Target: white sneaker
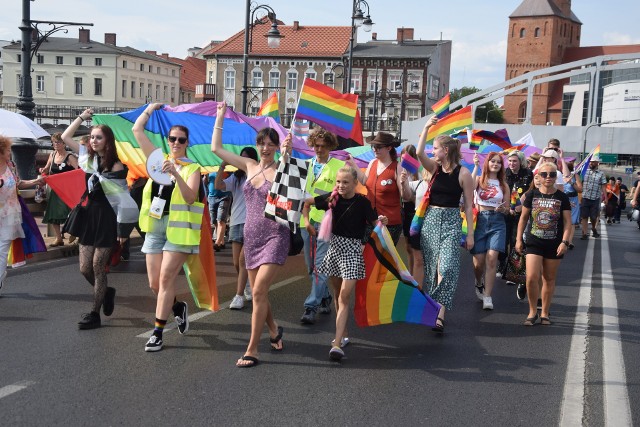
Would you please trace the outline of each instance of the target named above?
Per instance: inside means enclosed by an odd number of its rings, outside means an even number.
[[[350,339],[347,337],[343,337],[342,339],[341,337],[340,348],[344,348],[345,347],[350,343]],[[332,340],[331,345],[334,346],[335,344],[335,340],[336,339]]]
[[[252,292],[249,283],[247,283],[244,290],[244,297],[246,301],[252,301]]]
[[[244,299],[242,295],[235,295],[230,304],[229,307],[232,310],[239,310],[243,308],[244,306]]]
[[[481,301],[483,301],[484,293],[484,284],[477,285],[479,284],[476,281],[475,286],[475,293],[477,298]]]
[[[484,296],[483,299],[483,309],[486,310],[493,310],[493,308],[492,297],[488,296]]]
[[[498,272],[500,271],[496,272],[496,278],[497,278],[501,279],[503,276],[502,272]]]

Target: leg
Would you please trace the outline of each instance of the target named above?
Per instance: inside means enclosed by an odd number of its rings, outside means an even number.
[[[8,268],[7,261],[8,253],[12,242],[11,240],[0,240],[0,289],[1,289],[6,278],[7,272],[7,266]]]
[[[93,262],[95,247],[79,244],[79,268],[81,273],[89,283],[91,286],[95,286],[95,279],[93,267]]]
[[[188,255],[184,253],[164,251],[162,257],[159,280],[159,289],[157,298],[156,313],[156,318],[164,320],[168,319],[174,303],[175,295],[175,280]]]
[[[149,286],[153,293],[157,296],[159,292],[160,288],[160,274],[162,263],[163,257],[163,253],[157,254],[146,254],[146,261],[147,273],[149,282]]]
[[[495,250],[489,249],[486,255],[486,269],[484,287],[485,287],[484,294],[487,296],[491,296],[492,291],[495,281],[495,275],[498,263],[499,252]]]
[[[526,254],[526,264],[527,268],[526,275],[526,282],[527,294],[529,305],[529,311],[528,318],[534,318],[537,314],[537,301],[540,293],[539,284],[538,285],[540,279],[543,259],[542,256],[533,254]]]
[[[61,232],[61,228],[60,224],[54,224],[51,224],[53,230],[56,238],[55,242],[58,243],[60,243],[62,245],[64,244],[63,239]]]
[[[92,308],[92,312],[98,312],[103,303],[105,294],[107,290],[107,280],[106,267],[110,259],[111,252],[111,248],[95,248],[92,265],[95,283],[94,290],[94,300]]]
[[[236,295],[242,296],[243,294],[248,276],[248,274],[245,263],[243,245],[242,243],[232,242],[233,261],[238,277],[236,291]]]
[[[224,221],[218,221],[217,224],[216,232],[217,234],[215,243],[219,246],[223,246],[225,244],[226,222]]]
[[[476,285],[477,287],[482,284],[483,279],[485,275],[485,265],[486,253],[479,253],[473,255],[472,259],[473,259],[474,274]],[[489,274],[487,271],[487,275]]]
[[[550,310],[550,305],[552,301],[555,290],[555,288],[557,273],[561,259],[543,259],[543,270],[542,277],[543,281],[542,292],[542,302],[541,317],[548,318]]]
[[[411,248],[413,255],[413,263],[411,271],[414,278],[418,284],[422,284],[424,279],[424,266],[422,258],[422,254],[421,251]]]
[[[336,325],[335,344],[337,347],[343,338],[346,337],[346,325],[348,320],[350,299],[356,284],[357,280],[354,279],[350,280],[344,279],[336,295],[336,300],[338,300],[337,306]]]

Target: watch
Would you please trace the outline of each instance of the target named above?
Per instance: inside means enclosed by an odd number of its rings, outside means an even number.
[[[563,241],[560,243],[566,244],[564,245],[568,247],[570,244],[570,242],[566,240],[562,240]]]

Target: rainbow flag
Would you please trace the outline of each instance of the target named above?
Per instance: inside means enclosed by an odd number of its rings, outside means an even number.
[[[589,163],[590,165],[591,160],[594,156],[599,159],[600,151],[600,144],[598,144],[580,164],[576,166],[573,173],[578,174],[579,173],[582,179],[584,179],[586,172],[589,168]]]
[[[356,116],[358,96],[354,94],[343,94],[312,79],[306,78],[304,81],[294,119],[305,119],[316,123],[328,131],[346,138],[350,137]]]
[[[461,246],[465,247],[466,243],[466,239],[469,232],[468,224],[465,212],[461,210],[462,223],[462,227]],[[473,233],[476,227],[477,221],[478,210],[475,208],[473,208],[473,222],[471,232]]]
[[[273,92],[269,98],[264,102],[257,113],[257,116],[265,116],[272,117],[276,122],[280,123],[279,107],[278,100],[277,92]]]
[[[447,93],[444,97],[437,102],[431,107],[435,114],[438,119],[442,118],[449,114],[450,98],[450,93]]]
[[[303,139],[303,140],[307,141],[310,134],[310,123],[305,120],[294,120],[291,127],[291,132],[293,135]]]
[[[483,130],[473,130],[473,134],[476,135],[497,145],[504,150],[511,149],[512,145],[507,132],[506,129],[499,129],[494,132]]]
[[[518,188],[517,190],[515,189],[511,192],[510,203],[510,209],[513,210],[519,205],[521,204],[520,198],[522,194],[522,188]]]
[[[468,127],[467,128],[471,129],[473,125],[472,106],[468,106],[449,114],[428,129],[426,143],[432,145],[434,140],[438,135],[443,134],[449,135],[457,129]]]
[[[7,258],[7,265],[15,268],[26,264],[26,260],[32,257],[32,253],[42,252],[46,252],[47,248],[35,220],[31,214],[23,198],[18,196],[19,202],[21,206],[22,214],[22,227],[25,237],[16,239],[11,242]]]
[[[441,305],[424,293],[421,287],[410,274],[401,259],[385,226],[378,223],[371,235],[366,246],[364,253],[366,275],[364,279],[359,280],[356,285],[356,299],[354,311],[355,322],[361,327],[400,322],[421,324],[431,327],[435,326],[436,321]]]
[[[402,155],[401,162],[401,167],[405,169],[411,174],[416,174],[418,171],[421,165],[419,160],[415,159],[408,154],[406,153]]]
[[[468,128],[464,128],[464,129],[458,131],[454,131],[450,136],[455,139],[458,139],[460,142],[460,144],[464,144],[468,143]]]
[[[479,150],[483,140],[483,138],[475,133],[472,129],[467,131],[467,136],[469,144],[469,148],[473,150]]]

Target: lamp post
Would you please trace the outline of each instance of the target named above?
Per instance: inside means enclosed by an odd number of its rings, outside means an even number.
[[[333,65],[330,70],[330,74],[328,75],[325,83],[330,84],[334,84],[335,80],[339,78],[343,79],[342,81],[343,85],[342,92],[345,93],[345,89],[344,70],[344,64],[340,62]],[[339,75],[334,76],[335,69],[339,67],[343,68],[342,69]]]
[[[395,86],[395,90],[400,89],[400,116],[398,120],[398,129],[397,138],[400,143],[402,143],[402,123],[404,116],[405,98],[404,100],[405,91],[405,87],[407,83],[407,78],[410,78],[409,83],[409,93],[413,92],[414,89],[417,90],[419,89],[419,84],[416,78],[419,77],[415,75],[404,71],[401,74],[401,78],[400,82],[396,82]]]
[[[261,10],[266,12],[268,18],[272,25],[270,29],[266,35],[267,39],[267,43],[270,48],[278,48],[280,44],[280,39],[283,38],[278,29],[276,15],[275,11],[269,5],[257,5],[250,0],[246,0],[246,15],[244,39],[243,68],[243,85],[241,90],[242,98],[241,102],[242,110],[242,114],[247,115],[248,75],[248,64],[249,54],[252,49],[253,26],[264,22],[262,19],[255,21],[255,15],[257,11]]]
[[[353,51],[355,37],[357,33],[357,28],[362,27],[365,32],[370,32],[372,28],[373,23],[370,17],[369,6],[366,0],[353,0],[351,23],[351,33],[349,49],[348,62],[346,91],[351,92],[352,65]],[[362,10],[362,6],[366,6],[366,17]]]
[[[371,135],[373,137],[377,129],[377,118],[378,98],[384,99],[384,95],[386,91],[384,89],[378,90],[378,82],[377,79],[374,83],[374,94],[373,121]],[[387,114],[389,116],[393,114],[395,107],[393,100],[388,96],[384,103],[385,111]]]

